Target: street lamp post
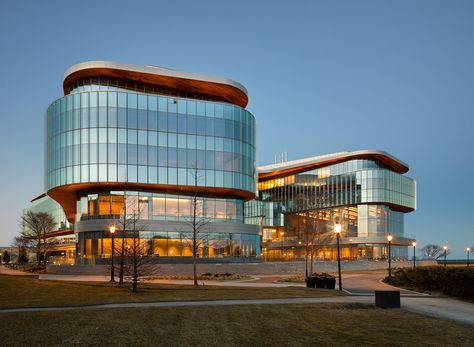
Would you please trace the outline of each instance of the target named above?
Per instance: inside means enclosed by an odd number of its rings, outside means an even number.
[[[416,241],[413,241],[412,245],[413,247],[413,269],[416,269],[416,245],[417,245]]]
[[[336,223],[334,226],[334,232],[336,233],[337,245],[337,250],[338,270],[339,290],[340,291],[342,291],[342,277],[341,272],[340,253],[340,234],[342,231],[342,226],[340,223]]]
[[[470,253],[471,249],[468,247],[467,249],[466,247],[467,261],[467,267],[469,267],[470,259]]]
[[[115,282],[114,267],[114,236],[116,229],[117,228],[113,225],[112,224],[109,228],[109,229],[111,236],[111,244],[112,242],[111,249],[111,277],[110,282]]]
[[[444,267],[448,266],[447,265],[447,252],[448,248],[447,246],[443,246],[444,252]]]
[[[284,233],[282,230],[279,234],[280,236],[281,242],[280,257],[283,261],[283,241]]]
[[[388,235],[387,237],[388,243],[388,261],[389,265],[388,270],[388,276],[391,277],[392,277],[391,268],[391,244],[393,237],[392,235]]]

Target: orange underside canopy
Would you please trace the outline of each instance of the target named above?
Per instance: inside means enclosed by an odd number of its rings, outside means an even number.
[[[396,172],[402,174],[407,172],[408,168],[400,163],[381,154],[357,154],[345,156],[344,157],[320,161],[287,168],[283,167],[270,172],[259,172],[258,175],[259,182],[282,177],[323,167],[355,159],[370,159],[376,161],[382,166],[395,171]]]
[[[60,204],[64,211],[69,222],[74,223],[76,214],[76,204],[78,197],[90,193],[106,192],[111,190],[126,191],[140,191],[156,193],[183,194],[192,196],[196,194],[203,197],[228,198],[242,199],[247,201],[255,198],[255,194],[251,192],[243,190],[230,188],[203,187],[168,185],[147,184],[133,183],[122,183],[103,182],[99,183],[83,183],[60,186],[49,190],[47,194],[53,199]]]
[[[248,96],[241,90],[231,85],[221,83],[160,75],[134,71],[130,71],[113,68],[99,67],[101,68],[89,68],[80,70],[72,73],[66,77],[63,83],[64,95],[70,94],[72,84],[76,81],[84,78],[101,77],[109,77],[133,81],[176,90],[203,95],[208,95],[214,100],[220,100],[234,104],[244,108],[248,105]]]

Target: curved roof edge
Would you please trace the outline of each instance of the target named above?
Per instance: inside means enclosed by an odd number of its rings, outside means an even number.
[[[261,166],[257,168],[259,179],[265,179],[276,178],[290,174],[301,172],[338,163],[353,159],[372,159],[381,164],[381,165],[401,174],[408,172],[409,168],[408,164],[407,164],[384,151],[372,150],[358,150],[360,151],[340,152],[312,157],[280,163]]]
[[[248,103],[248,93],[245,87],[241,84],[231,79],[215,76],[211,76],[179,71],[151,65],[143,66],[133,65],[107,61],[88,61],[74,65],[67,70],[63,79],[63,87],[65,96],[70,93],[72,83],[81,78],[105,76],[125,79],[184,91],[192,93],[197,93],[221,98],[226,101],[245,108]]]
[[[90,192],[94,193],[113,190],[127,190],[162,193],[183,194],[199,194],[200,196],[224,198],[241,198],[246,201],[256,198],[254,192],[239,189],[216,187],[167,185],[159,184],[129,183],[131,182],[92,182],[90,183],[76,183],[59,186],[51,188],[47,191],[47,195],[58,203],[63,209],[69,222],[74,223],[76,212],[76,205],[77,197],[80,193],[84,194]]]
[[[47,194],[45,193],[41,193],[30,200],[30,203],[34,203],[33,202],[41,199],[42,198],[47,196]]]

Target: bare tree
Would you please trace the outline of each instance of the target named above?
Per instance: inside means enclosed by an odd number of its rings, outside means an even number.
[[[139,215],[136,211],[137,207],[138,208],[136,200],[128,197],[126,191],[124,191],[124,195],[123,208],[121,212],[120,217],[115,222],[116,226],[117,225],[120,236],[121,243],[119,247],[120,252],[119,263],[119,285],[124,286],[124,272],[125,266],[126,246],[127,246],[125,241],[127,233],[131,228],[133,226],[135,230],[139,217]],[[115,249],[115,245],[112,245],[112,253]],[[111,266],[115,266],[115,264],[111,264]]]
[[[433,244],[429,244],[420,249],[420,251],[424,257],[438,259],[443,256],[444,256],[444,251],[443,247],[438,245]],[[451,254],[449,248],[446,252],[447,255]]]
[[[140,237],[140,230],[132,227],[132,230],[129,231],[131,238],[131,242],[127,245],[125,253],[126,257],[124,269],[124,273],[126,281],[132,283],[132,292],[138,292],[138,285],[141,281],[156,275],[159,271],[159,267],[151,261],[149,250],[149,246],[146,241]]]
[[[330,240],[331,236],[329,232],[323,230],[323,225],[325,222],[321,215],[327,212],[320,207],[327,205],[330,196],[322,195],[318,197],[317,208],[305,212],[304,219],[304,236],[306,252],[305,260],[306,262],[306,273],[308,277],[308,271],[307,266],[309,257],[310,268],[309,273],[310,274],[314,273],[314,262],[315,254],[319,248],[325,243]],[[309,206],[309,196],[305,193],[302,198],[305,206]]]
[[[312,199],[314,199],[308,191],[304,189],[303,194],[299,195],[297,203],[307,211],[302,212],[305,250],[305,267],[306,277],[310,274],[314,273],[314,261],[315,255],[319,247],[320,247],[326,242],[330,240],[330,233],[323,230],[324,219],[321,215],[327,212],[323,208],[329,204],[330,196],[326,194],[321,195],[317,195],[317,202],[313,202]],[[310,264],[310,269],[308,274],[308,261]]]
[[[27,211],[21,218],[22,231],[21,236],[24,240],[36,253],[37,261],[41,262],[42,259],[46,265],[46,254],[53,240],[46,235],[53,231],[57,224],[52,216],[48,213]]]
[[[132,292],[138,292],[138,284],[142,279],[155,275],[159,269],[150,259],[150,247],[145,240],[140,237],[140,232],[148,228],[141,218],[141,208],[139,200],[137,196],[125,197],[124,202],[124,208],[120,218],[116,221],[120,234],[121,238],[119,272],[119,285],[123,285],[125,281],[132,283]]]
[[[199,255],[199,248],[202,247],[204,235],[203,231],[205,230],[208,223],[204,215],[203,206],[203,200],[199,199],[198,192],[198,183],[200,177],[197,170],[197,164],[192,176],[194,187],[193,195],[191,199],[191,214],[189,218],[188,224],[191,228],[192,232],[192,237],[189,241],[190,246],[192,250],[193,264],[193,283],[196,288],[198,286],[197,275],[197,259]]]
[[[309,272],[310,274],[314,273],[314,261],[315,255],[318,249],[325,244],[331,239],[331,235],[329,231],[324,231],[322,225],[324,222],[320,217],[320,213],[325,213],[324,210],[314,210],[306,213],[305,228],[305,239],[307,252],[306,256],[308,257],[308,247],[309,249],[309,258],[310,268]]]

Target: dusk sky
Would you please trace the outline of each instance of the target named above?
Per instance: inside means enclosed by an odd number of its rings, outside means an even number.
[[[452,251],[452,257],[464,257],[465,247],[474,245],[474,154],[474,1],[281,1],[82,1],[77,2],[55,1],[3,1],[0,5],[0,145],[2,194],[0,214],[0,246],[8,246],[19,231],[18,221],[24,208],[29,206],[30,199],[43,192],[44,113],[50,102],[61,96],[63,74],[71,65],[88,60],[107,60],[140,65],[156,65],[184,71],[228,77],[242,83],[249,92],[249,109],[257,118],[258,154],[259,164],[273,163],[275,154],[286,151],[290,160],[334,152],[367,149],[384,150],[410,165],[407,175],[417,180],[418,210],[405,216],[405,235],[418,238],[420,246],[430,243],[447,244]]]

